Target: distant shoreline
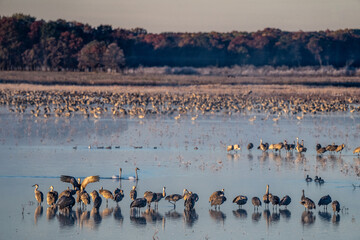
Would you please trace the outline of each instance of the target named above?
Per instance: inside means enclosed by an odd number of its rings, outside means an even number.
[[[184,94],[193,93],[216,94],[242,95],[247,94],[251,91],[251,96],[268,97],[282,97],[287,98],[292,96],[296,97],[327,98],[333,99],[335,98],[352,97],[360,100],[360,76],[343,76],[337,77],[331,76],[317,77],[297,76],[283,77],[273,77],[269,76],[259,77],[234,77],[212,76],[182,75],[133,74],[105,73],[65,72],[39,72],[17,71],[2,71],[0,74],[0,90],[8,89],[13,90],[36,91],[34,90],[49,91],[73,91],[135,93],[171,93]]]

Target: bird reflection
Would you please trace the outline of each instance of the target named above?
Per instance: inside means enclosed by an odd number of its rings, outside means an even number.
[[[252,218],[253,222],[258,222],[261,218],[262,213],[260,212],[255,212],[252,214]]]
[[[270,217],[270,222],[273,223],[278,222],[280,219],[280,214],[276,212],[273,212]]]
[[[38,219],[42,216],[43,212],[43,208],[40,204],[35,210],[34,215],[34,223],[37,224]]]
[[[113,213],[114,219],[117,220],[121,225],[123,222],[123,216],[121,212],[121,208],[118,206],[116,206]]]
[[[340,215],[338,214],[333,214],[332,218],[332,222],[333,224],[338,225],[340,221]]]
[[[181,214],[174,209],[171,210],[165,213],[165,217],[172,220],[179,220],[181,218]]]
[[[131,209],[130,210],[130,222],[134,224],[139,226],[143,226],[146,225],[146,221],[145,217],[141,216],[139,216],[140,214],[140,210],[138,210],[134,208],[133,208]]]
[[[106,218],[110,216],[111,216],[112,212],[113,212],[113,208],[109,208],[107,207],[100,213],[102,218]]]
[[[301,217],[301,221],[303,225],[310,225],[314,223],[316,218],[314,214],[312,213],[314,212],[308,211],[305,210],[302,214]]]
[[[253,156],[250,152],[247,156],[248,160],[253,160]]]
[[[331,214],[329,212],[325,211],[319,211],[318,214],[319,215],[321,220],[328,222],[332,221],[331,220]]]
[[[288,220],[291,218],[291,212],[287,209],[279,209],[280,216],[285,219]]]
[[[163,217],[163,216],[153,209],[146,209],[144,213],[142,215],[146,220],[147,223],[156,223],[158,221],[162,221]]]
[[[216,221],[217,222],[224,222],[224,221],[226,217],[226,216],[223,212],[219,210],[215,210],[211,209],[212,210],[209,210],[210,217]]]
[[[263,212],[263,217],[268,224],[270,221],[270,216],[271,214],[269,209],[265,209]]]
[[[98,208],[93,207],[90,213],[90,216],[93,218],[94,222],[95,225],[99,225],[102,221],[102,217],[101,216]]]
[[[193,227],[194,223],[198,220],[198,214],[197,214],[195,209],[190,209],[192,210],[184,210],[184,220],[187,226],[189,227]]]
[[[70,210],[71,211],[59,211],[59,215],[58,213],[57,217],[60,224],[60,228],[64,227],[73,226],[75,225],[76,217],[76,216],[74,212]]]
[[[83,211],[80,216],[79,222],[81,229],[84,225],[87,226],[88,224],[88,222],[90,218],[90,212],[86,210],[87,211]]]
[[[246,219],[247,217],[247,211],[244,209],[236,209],[238,210],[234,210],[232,211],[234,216],[241,219]]]
[[[57,212],[57,206],[55,205],[53,205],[47,208],[46,216],[47,220],[51,220],[54,219],[55,216]]]

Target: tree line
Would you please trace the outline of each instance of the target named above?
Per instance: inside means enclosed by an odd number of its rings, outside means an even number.
[[[15,14],[9,17],[3,15],[0,20],[0,70],[45,70],[58,71],[62,70],[71,71],[120,71],[126,67],[131,68],[141,66],[201,67],[214,66],[220,67],[238,65],[271,66],[286,66],[290,67],[313,66],[360,67],[360,29],[347,29],[332,31],[328,30],[324,31],[308,32],[301,31],[291,32],[270,28],[254,32],[248,32],[234,31],[225,33],[215,32],[182,33],[166,32],[157,34],[149,33],[144,29],[140,28],[131,29],[113,28],[109,25],[102,25],[95,27],[79,22],[62,20],[50,21],[38,20],[34,17],[22,14]]]

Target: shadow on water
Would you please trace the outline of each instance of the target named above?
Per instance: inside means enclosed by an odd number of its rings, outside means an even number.
[[[302,214],[301,217],[301,223],[304,225],[311,225],[315,223],[316,217],[313,213],[314,212],[308,211],[305,210]]]
[[[192,210],[184,210],[184,214],[183,215],[184,221],[187,227],[188,227],[192,228],[197,221],[199,217],[199,215],[197,214],[195,209],[190,209]]]
[[[236,218],[245,219],[247,218],[247,211],[244,209],[239,209],[231,211],[233,212],[233,214]]]
[[[142,214],[142,215],[146,220],[147,223],[156,224],[154,223],[161,222],[163,220],[163,216],[157,211],[153,209],[149,209],[149,208],[145,210]]]

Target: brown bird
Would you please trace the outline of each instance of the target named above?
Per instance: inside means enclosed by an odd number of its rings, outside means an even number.
[[[158,202],[163,198],[166,196],[166,192],[165,191],[166,187],[163,187],[163,192],[161,193],[155,193],[156,196],[154,202],[155,202],[155,206],[158,207]]]
[[[252,199],[252,203],[254,207],[254,211],[256,206],[257,210],[258,208],[258,207],[262,205],[262,204],[259,198],[257,197],[253,197]]]
[[[355,148],[353,152],[353,154],[356,154],[356,152],[359,156],[360,154],[360,146],[356,148]]]
[[[176,208],[176,202],[183,198],[186,195],[184,194],[188,191],[185,189],[184,188],[183,195],[177,194],[172,194],[165,197],[165,200],[169,201],[170,203],[174,205],[174,208]]]
[[[307,210],[316,209],[316,206],[314,202],[309,198],[305,197],[304,190],[303,191],[303,195],[302,195],[300,203],[303,205],[304,205],[304,206]]]
[[[62,182],[66,182],[71,183],[74,187],[74,189],[80,190],[84,190],[89,183],[97,182],[101,179],[100,178],[97,174],[97,176],[89,176],[85,178],[82,182],[78,181],[73,177],[71,176],[61,175],[60,179]]]
[[[291,202],[291,198],[287,195],[285,196],[281,199],[281,200],[279,204],[279,206],[285,206],[286,209],[287,207]]]
[[[50,186],[50,190],[47,195],[47,204],[51,206],[55,204],[58,198],[58,192],[56,191],[54,191],[54,187],[52,186]]]
[[[131,191],[130,192],[130,199],[134,201],[137,197],[137,195],[136,186],[133,186]]]
[[[209,197],[209,201],[211,204],[211,206],[215,206],[215,210],[216,209],[218,205],[219,206],[224,202],[226,201],[226,197],[224,195],[224,189],[220,190],[222,191],[216,191]]]
[[[237,196],[233,199],[233,203],[236,203],[239,207],[240,208],[241,206],[246,204],[248,199],[246,196],[240,195],[238,196]]]
[[[337,212],[338,214],[340,210],[340,203],[336,200],[332,202],[332,207],[333,211],[336,215]]]
[[[271,194],[269,192],[269,185],[267,185],[266,190],[266,192],[263,196],[263,201],[265,205],[265,206],[269,204],[270,202]]]
[[[35,192],[35,198],[38,203],[38,205],[42,205],[41,204],[43,201],[43,194],[42,192],[38,190],[39,186],[40,185],[36,184],[32,186],[35,187],[34,194]]]
[[[280,198],[279,197],[275,195],[271,195],[270,200],[273,206],[273,210],[275,206],[276,207],[277,204],[278,206],[280,202]]]
[[[146,199],[149,209],[151,206],[151,202],[155,201],[156,197],[156,193],[154,193],[150,191],[146,191],[144,194],[144,198]]]
[[[102,186],[100,190],[99,188],[99,192],[106,200],[106,205],[108,205],[108,199],[110,199],[114,200],[114,197],[112,193],[111,192],[111,191],[105,189],[104,190]]]
[[[99,193],[95,190],[93,190],[90,194],[93,200],[93,208],[98,209],[99,209],[102,203],[102,200],[100,196],[99,197]]]
[[[335,151],[338,152],[340,152],[340,155],[345,146],[346,145],[342,144],[338,146]]]

